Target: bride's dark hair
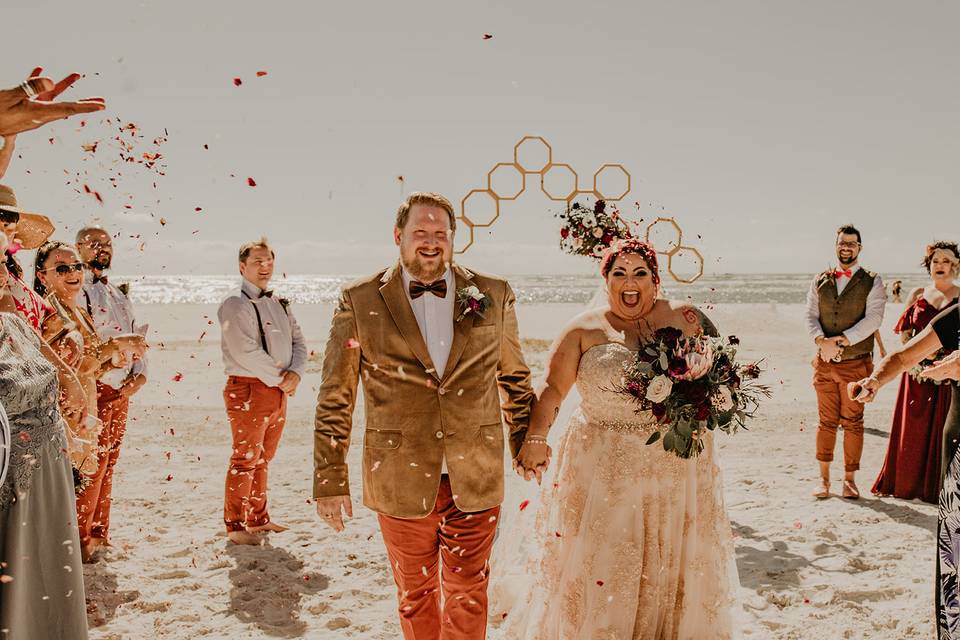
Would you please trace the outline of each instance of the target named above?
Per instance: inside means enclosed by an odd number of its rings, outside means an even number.
[[[657,255],[655,248],[648,242],[635,238],[623,238],[613,242],[603,254],[601,260],[601,273],[604,278],[608,276],[617,258],[625,254],[633,254],[638,255],[643,259],[650,271],[655,284],[660,284],[660,279]]]

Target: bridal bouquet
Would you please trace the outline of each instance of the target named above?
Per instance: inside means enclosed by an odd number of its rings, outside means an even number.
[[[651,411],[659,426],[647,441],[648,445],[661,440],[664,450],[683,458],[696,457],[703,449],[703,434],[718,429],[733,434],[755,415],[762,397],[771,397],[770,387],[755,382],[762,371],[759,363],[742,364],[736,361],[738,339],[732,336],[726,339],[705,336],[687,337],[678,329],[670,327],[656,330],[652,341],[641,348],[635,360],[625,367],[621,392],[628,394],[639,403],[638,411]]]
[[[616,207],[608,209],[605,200],[597,200],[592,209],[575,202],[566,210],[558,214],[562,221],[560,232],[561,239],[560,243],[561,249],[568,253],[599,258],[603,253],[616,239],[632,237],[629,226],[621,217]]]

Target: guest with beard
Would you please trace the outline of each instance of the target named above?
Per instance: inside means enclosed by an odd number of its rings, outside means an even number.
[[[225,485],[224,520],[229,540],[236,544],[261,544],[264,533],[285,531],[286,527],[271,520],[267,506],[267,481],[268,465],[275,455],[285,423],[288,396],[293,397],[305,371],[308,353],[304,337],[285,299],[276,296],[268,287],[274,271],[274,252],[265,239],[243,245],[239,252],[240,289],[223,302],[218,311],[222,331],[221,344],[227,380],[223,396],[232,433],[232,451]]]
[[[940,358],[938,354],[902,374],[884,465],[872,489],[873,494],[909,499],[918,498],[933,505],[937,503],[940,484],[940,465],[942,432],[951,405],[952,383],[928,380],[920,375],[920,369]],[[960,270],[960,249],[955,242],[937,242],[927,247],[923,263],[931,278],[930,285],[913,290],[908,299],[906,308],[895,329],[905,344],[922,331],[944,309],[957,303],[960,291],[955,281]]]
[[[809,333],[820,351],[814,361],[814,386],[818,398],[819,423],[816,439],[816,457],[819,462],[821,483],[814,496],[821,499],[830,497],[830,465],[833,460],[837,429],[842,425],[845,475],[842,487],[842,497],[850,499],[859,499],[859,490],[855,482],[855,472],[859,470],[863,444],[863,405],[848,398],[846,388],[848,383],[869,376],[873,369],[874,336],[882,323],[886,300],[885,288],[879,275],[860,268],[858,260],[862,248],[860,232],[851,224],[838,228],[836,239],[836,252],[839,268],[823,271],[812,281],[807,298],[807,321]]]
[[[126,425],[130,398],[140,390],[147,380],[145,359],[134,356],[126,366],[110,369],[97,380],[97,413],[103,425],[99,438],[98,468],[86,490],[78,498],[78,511],[81,521],[89,520],[89,535],[80,541],[84,559],[92,559],[97,549],[108,544],[113,470],[118,459]],[[124,292],[108,279],[106,273],[111,267],[113,251],[111,236],[99,225],[81,228],[77,235],[77,245],[81,259],[87,266],[82,290],[78,297],[79,304],[91,317],[98,337],[105,341],[121,334],[145,334],[146,327],[137,327],[132,305]]]

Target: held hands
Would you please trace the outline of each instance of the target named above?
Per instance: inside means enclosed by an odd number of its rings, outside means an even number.
[[[50,122],[75,115],[103,110],[105,106],[104,98],[89,98],[78,101],[55,102],[56,98],[74,84],[81,76],[75,73],[69,75],[56,84],[49,78],[42,76],[42,68],[35,68],[25,82],[18,86],[0,91],[0,136],[9,136],[38,128]]]
[[[859,402],[866,404],[876,399],[877,392],[881,386],[877,378],[871,376],[856,382],[850,382],[847,388],[847,392],[850,399]]]
[[[116,368],[124,368],[130,365],[134,361],[142,359],[148,346],[144,337],[138,334],[125,334],[112,337],[106,342],[105,346],[110,357],[111,365]]]
[[[552,453],[552,449],[546,442],[545,438],[541,436],[528,436],[513,463],[514,470],[527,481],[535,478],[538,484],[542,483],[543,474],[548,470]]]
[[[132,397],[135,394],[143,387],[146,381],[146,377],[142,374],[135,375],[131,375],[124,381],[119,390],[120,394],[128,398]]]
[[[344,514],[348,518],[353,518],[352,507],[349,495],[342,495],[315,499],[317,514],[323,521],[327,525],[337,532],[343,531],[345,527],[343,519]]]
[[[281,381],[278,387],[286,394],[293,397],[300,383],[301,378],[300,378],[299,374],[289,370],[283,372]]]
[[[956,351],[946,357],[925,368],[920,375],[931,380],[937,381],[954,380],[960,380],[960,351]]]
[[[75,430],[80,429],[85,422],[88,409],[86,395],[76,376],[71,373],[60,377],[60,389],[59,406],[65,420]]]
[[[819,351],[819,356],[823,361],[828,362],[837,360],[842,353],[844,347],[849,345],[849,341],[843,336],[838,336],[833,338],[824,338],[818,341]]]

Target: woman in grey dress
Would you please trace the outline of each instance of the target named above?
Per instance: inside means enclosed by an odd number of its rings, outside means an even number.
[[[0,313],[0,396],[9,424],[9,468],[0,488],[0,616],[0,632],[6,640],[85,640],[87,636],[84,588],[74,501],[73,480],[64,426],[58,407],[59,385],[57,370],[40,350],[49,349],[19,317],[10,313]]]

